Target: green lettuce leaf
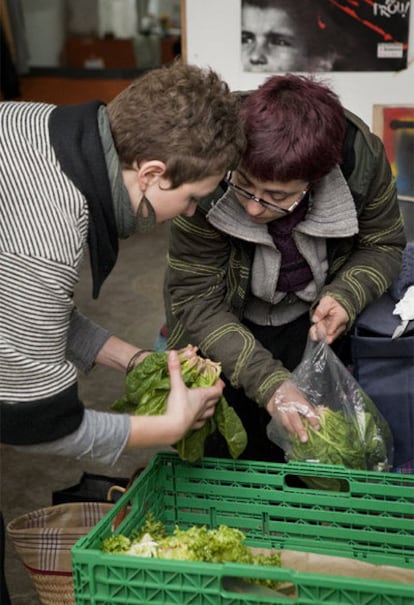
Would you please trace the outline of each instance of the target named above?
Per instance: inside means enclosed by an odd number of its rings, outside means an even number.
[[[167,356],[167,352],[154,352],[149,355],[129,372],[125,380],[125,392],[119,400],[114,401],[111,407],[115,411],[138,415],[160,415],[165,413],[170,389]],[[209,435],[218,429],[227,442],[231,456],[235,458],[239,457],[247,445],[247,434],[240,419],[235,411],[222,396],[217,404],[214,416],[208,420],[199,430],[190,430],[176,445],[177,452],[181,459],[191,462],[195,462],[203,458],[205,449],[205,443]],[[206,387],[213,385],[219,377],[221,372],[221,364],[203,358],[194,353],[194,347],[190,346],[178,352],[183,380],[188,388]]]

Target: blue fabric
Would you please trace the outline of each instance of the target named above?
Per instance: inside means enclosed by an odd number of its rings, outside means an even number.
[[[356,324],[357,330],[366,330],[378,335],[391,337],[396,327],[401,323],[401,319],[399,315],[393,315],[394,307],[404,296],[408,288],[414,284],[414,243],[408,243],[405,248],[402,257],[402,265],[400,273],[391,285],[387,292],[379,299],[368,306],[360,315]],[[407,335],[414,331],[414,320],[409,322],[405,332]]]
[[[404,336],[394,340],[376,335],[370,336],[355,334],[351,340],[354,375],[359,384],[371,398],[389,425],[394,439],[394,466],[399,466],[414,458],[414,335]]]
[[[394,471],[399,472],[409,472],[413,467],[411,463],[414,459],[414,321],[410,321],[403,335],[392,340],[392,334],[401,321],[400,315],[393,315],[394,306],[404,295],[409,286],[414,284],[414,244],[408,244],[404,252],[401,272],[387,292],[378,300],[367,307],[357,320],[351,340],[352,361],[354,376],[361,386],[374,402],[390,426],[394,439]]]

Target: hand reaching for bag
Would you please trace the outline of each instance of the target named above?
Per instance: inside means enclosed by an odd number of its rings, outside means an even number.
[[[296,433],[301,442],[306,442],[308,438],[307,432],[302,421],[302,417],[306,417],[309,422],[315,429],[320,429],[319,420],[314,408],[304,397],[294,384],[289,381],[285,381],[277,390],[269,402],[266,407],[273,420],[281,429],[286,431],[291,435]]]

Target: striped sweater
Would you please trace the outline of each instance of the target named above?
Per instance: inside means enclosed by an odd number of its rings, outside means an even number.
[[[1,135],[0,158],[0,399],[10,402],[27,401],[48,397],[63,390],[76,382],[76,367],[65,358],[67,333],[73,306],[73,291],[78,279],[88,234],[88,206],[85,198],[62,171],[49,140],[48,122],[54,106],[42,104],[9,102],[0,104],[0,129]]]

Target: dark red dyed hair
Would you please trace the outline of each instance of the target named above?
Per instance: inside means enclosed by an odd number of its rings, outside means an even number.
[[[245,98],[241,111],[245,124],[247,145],[240,165],[247,173],[261,181],[277,181],[286,182],[293,180],[315,181],[328,173],[337,164],[341,163],[345,124],[344,110],[337,95],[325,85],[309,77],[289,74],[271,77],[260,87]]]

